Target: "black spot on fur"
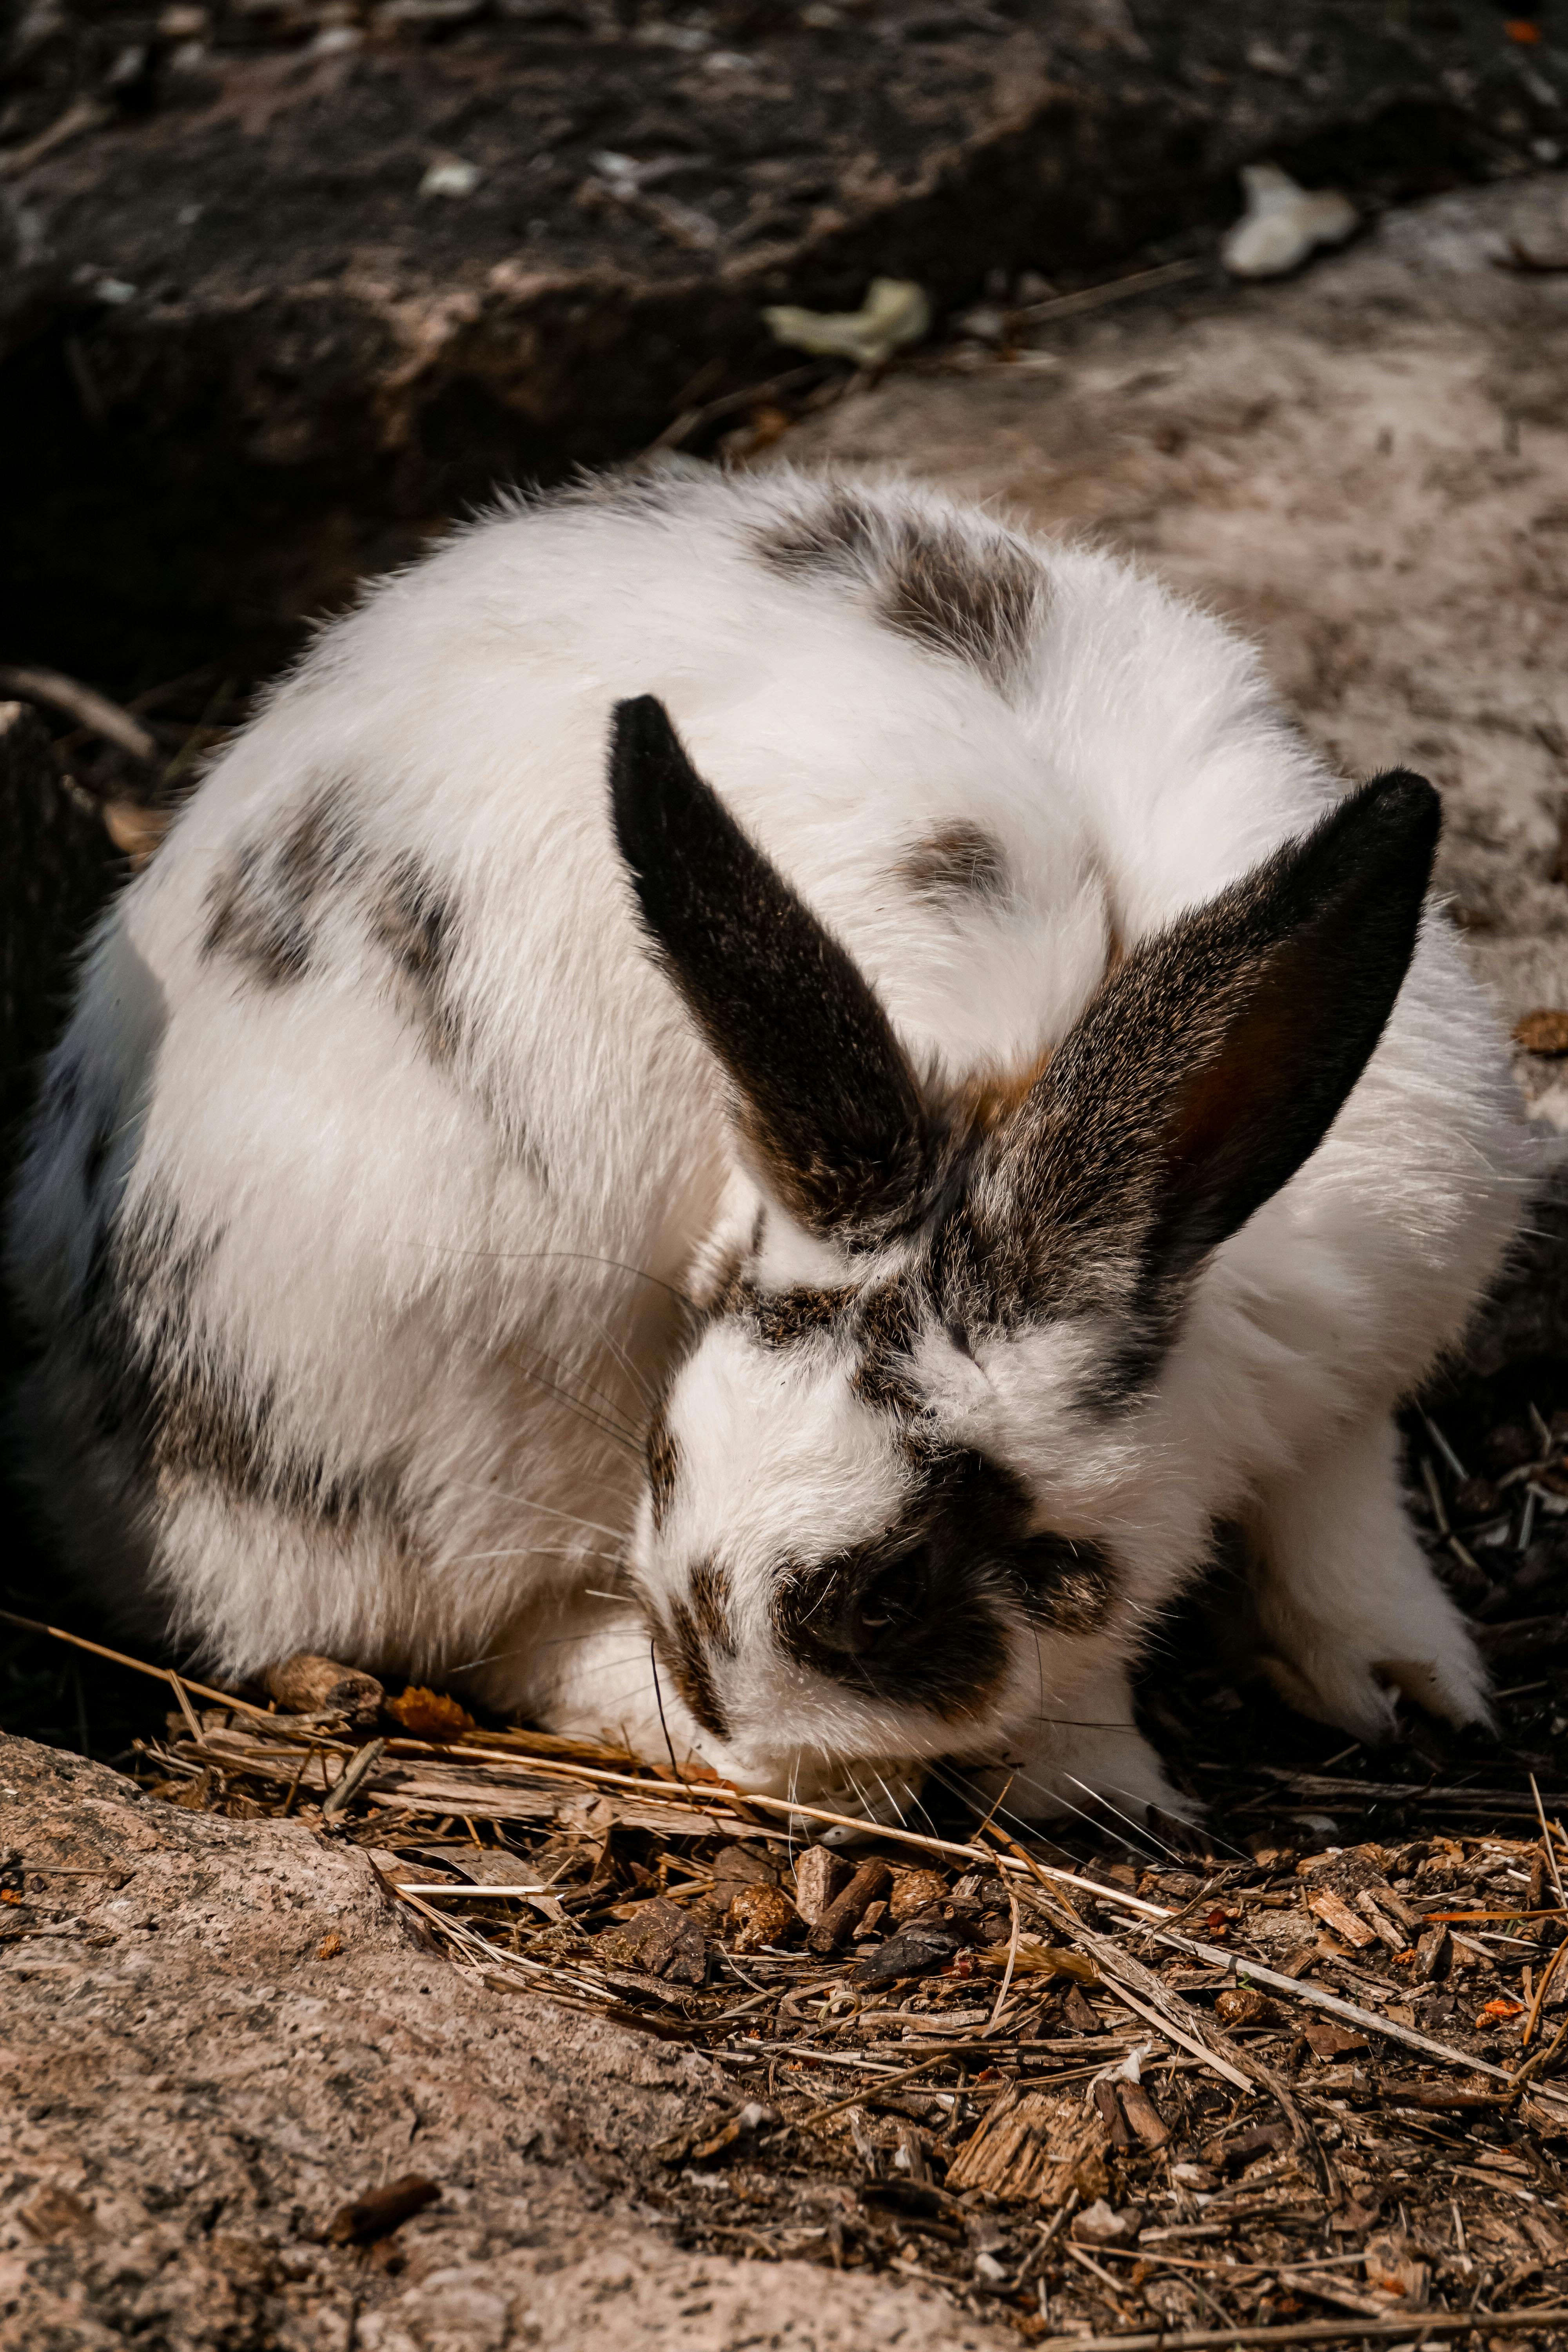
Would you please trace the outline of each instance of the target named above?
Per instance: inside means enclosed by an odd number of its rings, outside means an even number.
[[[1083,1636],[1095,1633],[1105,1622],[1116,1601],[1116,1584],[1109,1555],[1100,1547],[1084,1539],[1047,1535],[1028,1538],[1016,1548],[1010,1562],[1023,1590],[1027,1612],[1034,1623],[1066,1635]]]
[[[678,1601],[670,1609],[668,1625],[657,1645],[658,1654],[692,1717],[701,1727],[719,1738],[728,1738],[728,1720],[718,1695],[707,1651],[693,1610]]]
[[[372,930],[392,961],[402,1002],[421,1032],[434,1059],[448,1060],[460,1042],[461,1026],[458,1010],[447,985],[456,934],[454,902],[441,884],[413,857],[404,857],[395,864],[376,896],[371,912]]]
[[[913,1073],[873,992],[848,955],[752,842],[691,767],[660,703],[648,696],[616,707],[610,782],[616,834],[655,950],[738,1092],[740,1123],[773,1186],[812,1231],[836,1230],[850,1245],[868,1245],[920,1218],[931,1188],[937,1151]]]
[[[886,625],[937,654],[963,660],[1001,687],[1008,685],[1046,612],[1049,591],[1048,576],[1031,551],[1008,535],[952,519],[931,518],[885,509],[854,490],[832,489],[797,515],[763,527],[755,538],[758,551],[772,567],[792,576],[834,576],[860,588]]]
[[[1111,1336],[1086,1398],[1113,1406],[1148,1381],[1172,1332],[1193,1270],[1286,1182],[1317,1148],[1364,1067],[1394,1003],[1413,950],[1438,827],[1437,796],[1421,780],[1397,772],[1366,786],[1240,883],[1126,956],[1018,1108],[981,1142],[964,1195],[942,1222],[932,1246],[932,1282],[944,1317],[970,1328],[1016,1328],[1031,1320],[1089,1312],[1105,1316]]]
[[[270,988],[300,980],[310,967],[323,908],[335,890],[357,872],[363,858],[353,826],[341,803],[342,785],[322,785],[288,821],[279,835],[253,837],[216,878],[207,897],[207,922],[201,950],[205,957],[226,956]]]
[[[923,1401],[913,1383],[910,1358],[922,1324],[923,1296],[916,1281],[903,1276],[876,1286],[861,1297],[858,1337],[861,1354],[851,1381],[862,1402],[908,1415],[920,1411]]]
[[[689,1571],[691,1612],[696,1629],[710,1648],[728,1656],[735,1655],[735,1643],[730,1610],[731,1586],[727,1570],[710,1559],[699,1561]]]
[[[679,1449],[661,1406],[655,1412],[647,1441],[647,1454],[653,1526],[656,1532],[661,1528],[673,1494],[679,1464]]]
[[[978,825],[957,820],[916,841],[899,861],[894,873],[917,897],[942,901],[968,898],[1000,899],[1007,894],[1008,879],[1005,855],[996,839]]]
[[[982,1712],[1007,1673],[1010,1627],[1020,1612],[1063,1632],[1078,1632],[1090,1612],[1090,1580],[1104,1575],[1093,1587],[1094,1622],[1100,1622],[1113,1596],[1107,1560],[1092,1548],[1026,1533],[1030,1508],[1024,1488],[1007,1473],[978,1454],[968,1453],[936,1459],[900,1520],[866,1545],[820,1562],[795,1566],[779,1584],[773,1606],[774,1633],[788,1655],[816,1672],[881,1699],[929,1706],[950,1721]]]
[[[84,1195],[90,1203],[96,1194],[112,1146],[114,1131],[112,1126],[106,1122],[96,1127],[89,1138],[82,1163],[82,1178]]]
[[[128,1479],[171,1501],[193,1483],[206,1483],[231,1499],[263,1504],[342,1534],[368,1517],[401,1542],[409,1520],[398,1465],[391,1461],[344,1469],[286,1437],[279,1425],[276,1383],[257,1374],[203,1330],[197,1295],[201,1278],[223,1236],[216,1232],[192,1232],[167,1195],[150,1192],[137,1199],[116,1227],[100,1223],[76,1321],[66,1341],[93,1403],[93,1436],[111,1449]]]
[[[799,1286],[784,1291],[759,1291],[747,1286],[743,1298],[760,1339],[769,1348],[782,1348],[833,1329],[859,1295],[853,1288]]]

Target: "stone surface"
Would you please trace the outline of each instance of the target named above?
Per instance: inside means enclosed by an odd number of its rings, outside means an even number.
[[[1237,167],[1268,156],[1311,187],[1331,179],[1373,205],[1466,176],[1519,168],[1562,136],[1568,55],[1551,38],[1519,47],[1491,0],[1450,0],[1443,9],[1367,8],[1363,0],[1295,0],[1286,31],[1268,0],[1195,13],[1184,0],[726,0],[701,9],[636,0],[213,0],[204,31],[122,0],[37,0],[16,14],[0,76],[0,405],[12,580],[0,635],[117,692],[169,677],[250,635],[275,650],[294,623],[500,483],[631,454],[687,405],[789,366],[762,323],[769,302],[852,310],[875,276],[918,278],[940,307],[978,295],[991,271],[1100,272],[1128,253],[1209,247],[1238,209]]]
[[[899,2344],[901,2352],[980,2352],[1006,2341],[923,2289],[789,2263],[765,2266],[680,2253],[657,2227],[659,2168],[648,2152],[701,2113],[736,2105],[719,2067],[673,2043],[620,2031],[548,2001],[489,1991],[427,1949],[363,1853],[294,1823],[197,1815],[145,1797],[106,1768],[0,1736],[0,2347],[13,2352],[618,2352],[652,2342],[690,2352],[855,2352],[867,2342]],[[346,2201],[414,2171],[437,2182],[441,2199],[370,2252],[322,2242],[328,2220]]]

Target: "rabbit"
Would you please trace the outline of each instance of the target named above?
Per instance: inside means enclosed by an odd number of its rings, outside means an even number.
[[[1202,1574],[1221,1525],[1242,1530],[1264,1667],[1291,1705],[1364,1739],[1387,1732],[1398,1693],[1460,1726],[1489,1720],[1481,1664],[1404,1515],[1393,1411],[1463,1328],[1515,1233],[1524,1164],[1501,1028],[1430,893],[1438,795],[1403,770],[1348,790],[1279,711],[1247,643],[1132,567],[905,483],[778,471],[629,477],[508,501],[331,625],[223,753],[91,938],[16,1183],[5,1264],[38,1348],[22,1409],[27,1454],[72,1570],[121,1625],[186,1643],[210,1672],[243,1678],[299,1650],[454,1685],[484,1706],[869,1822],[900,1819],[931,1769],[1039,1821],[1100,1798],[1123,1812],[1185,1808],[1134,1720],[1130,1679],[1161,1612]]]

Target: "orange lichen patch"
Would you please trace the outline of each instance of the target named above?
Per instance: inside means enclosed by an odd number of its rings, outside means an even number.
[[[387,1699],[384,1709],[413,1737],[437,1742],[456,1739],[463,1733],[477,1728],[476,1720],[453,1698],[426,1687],[409,1685],[398,1697]]]
[[[1503,31],[1509,39],[1521,45],[1533,45],[1540,42],[1542,36],[1540,26],[1527,18],[1515,18],[1504,20]]]

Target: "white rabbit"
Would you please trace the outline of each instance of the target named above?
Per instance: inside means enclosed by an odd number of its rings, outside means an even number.
[[[490,1706],[707,1760],[741,1784],[889,1817],[928,1760],[1014,1773],[1012,1805],[1041,1817],[1082,1797],[1176,1803],[1132,1720],[1127,1675],[1156,1612],[1203,1569],[1217,1521],[1245,1529],[1269,1670],[1298,1706],[1365,1737],[1390,1723],[1393,1685],[1459,1724],[1487,1717],[1478,1657],[1403,1517],[1391,1411],[1460,1328],[1510,1241],[1522,1170],[1500,1028],[1426,892],[1439,812],[1429,786],[1396,772],[1349,796],[1273,707],[1249,649],[1120,562],[1032,540],[925,491],[781,474],[603,486],[516,507],[465,532],[331,630],[224,755],[91,943],[71,1024],[52,1060],[14,1205],[9,1276],[42,1342],[29,1418],[37,1477],[79,1574],[121,1617],[170,1632],[230,1676],[303,1649],[466,1686]]]

